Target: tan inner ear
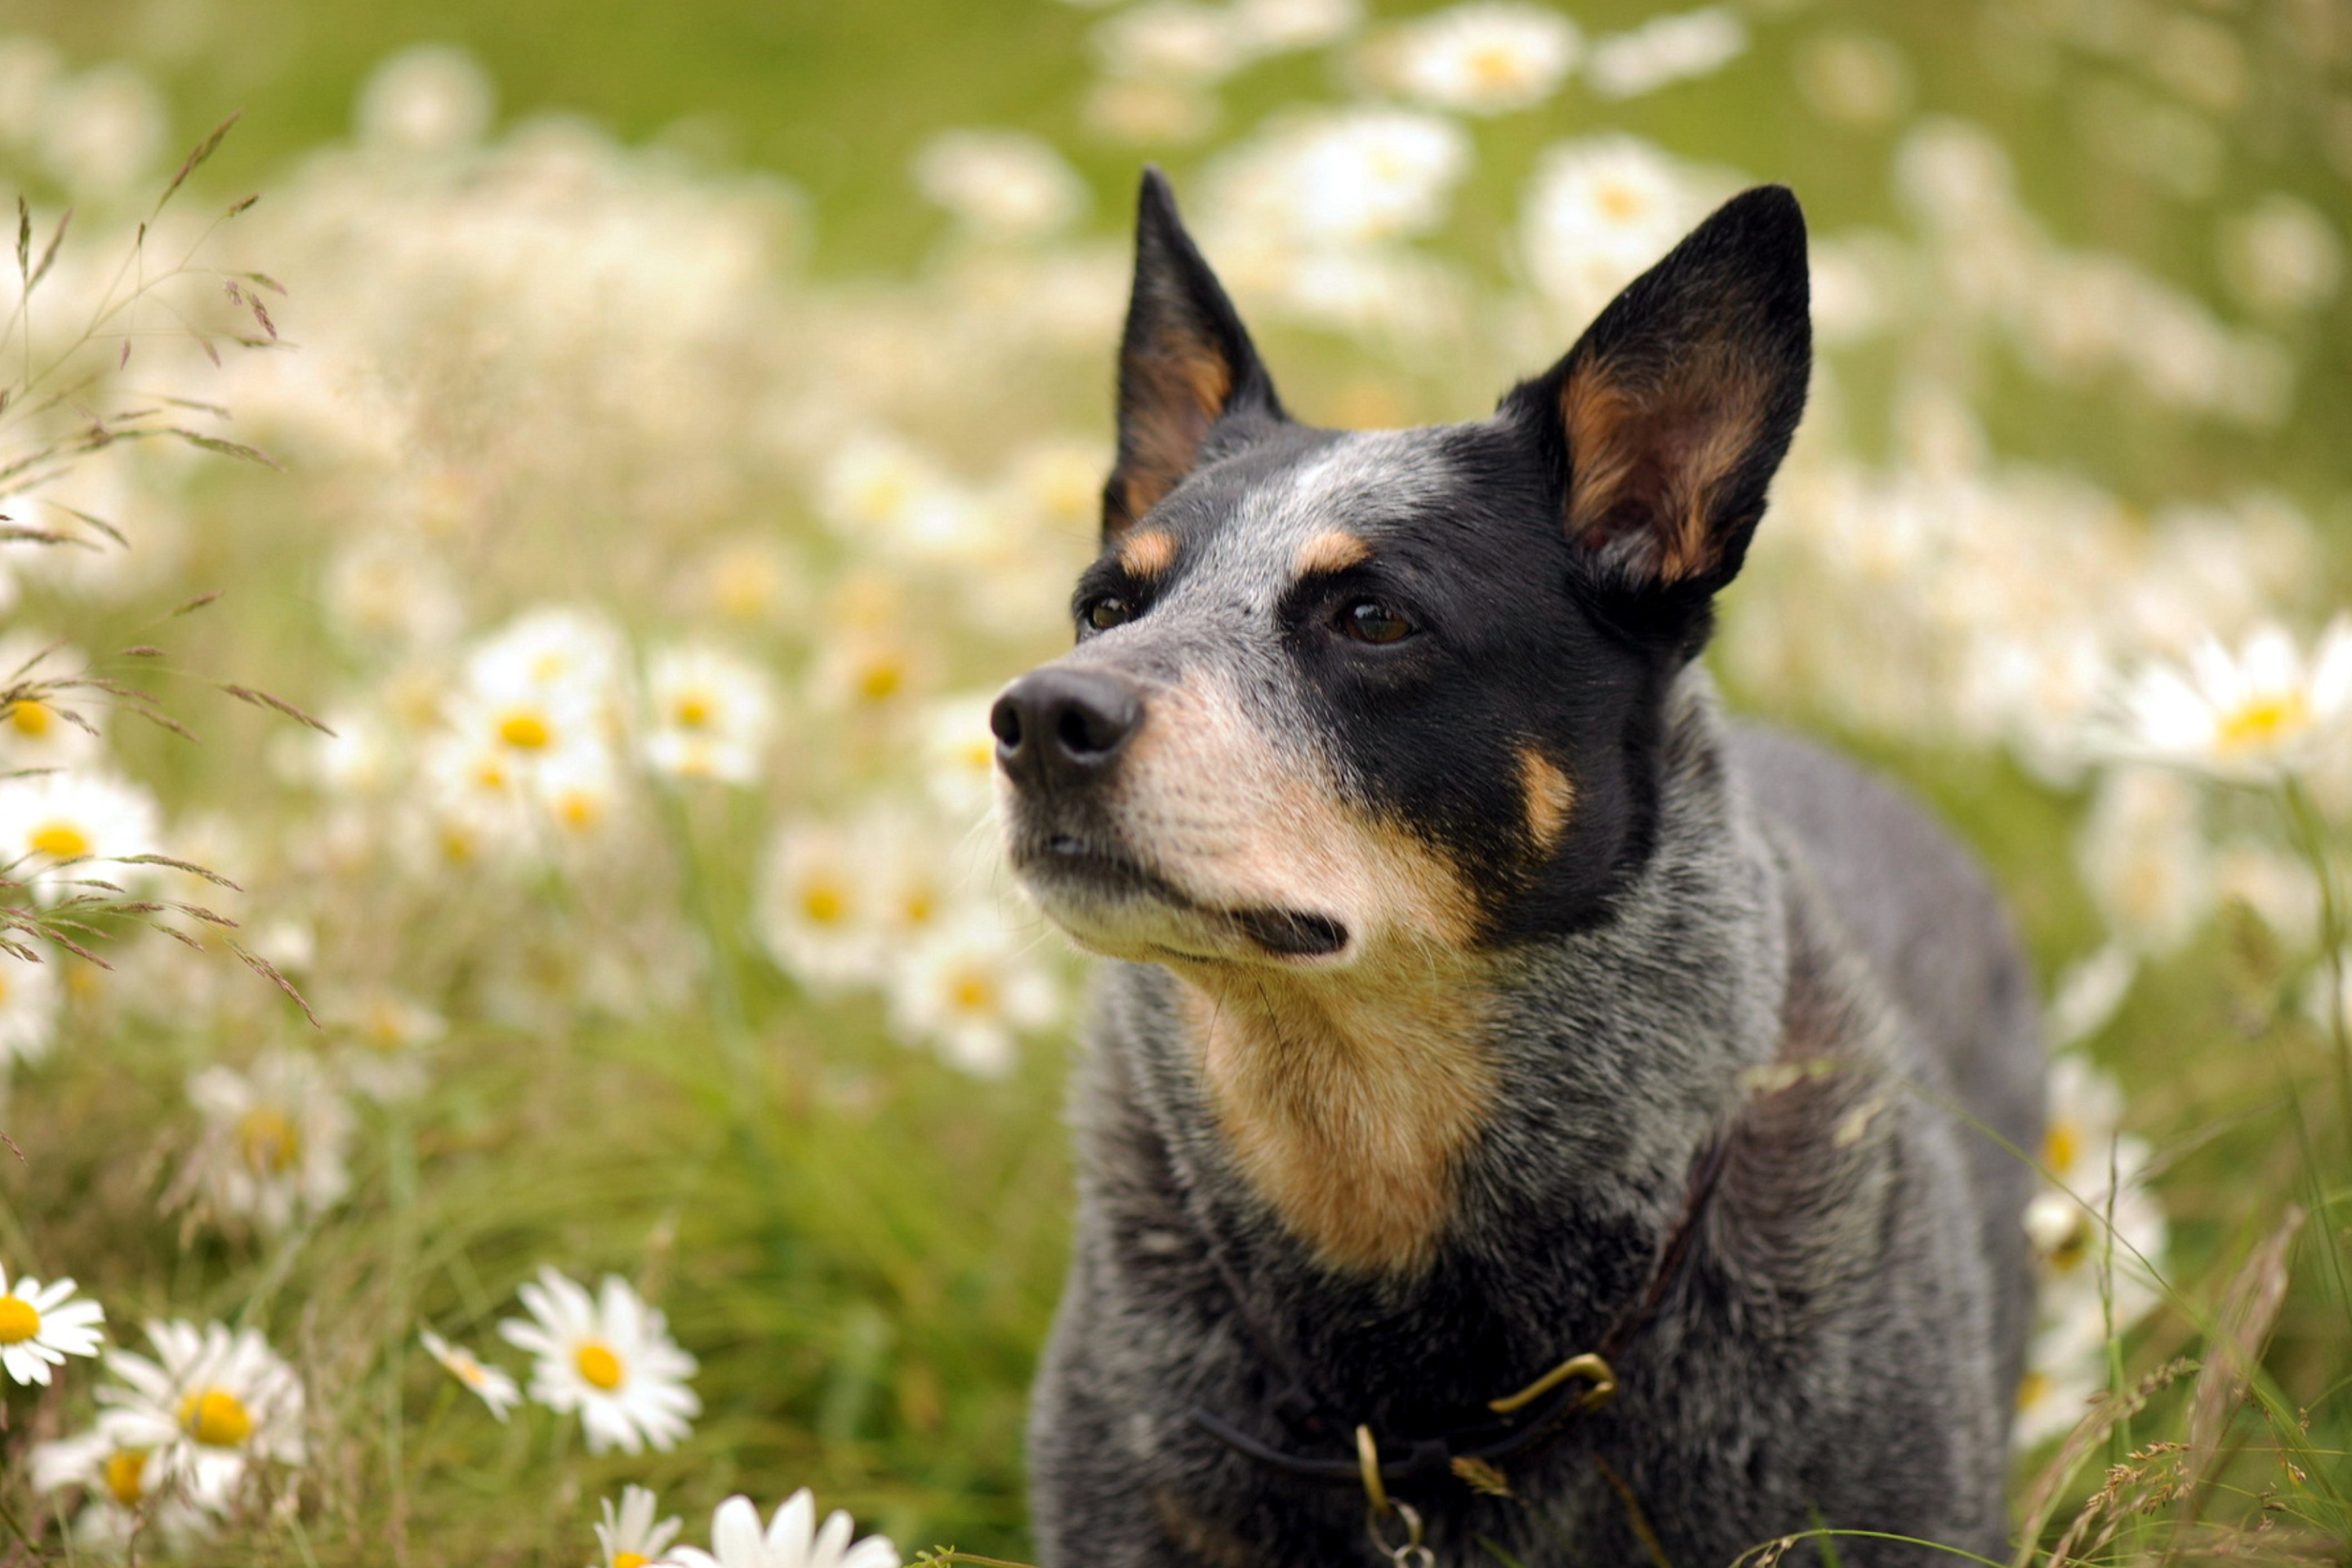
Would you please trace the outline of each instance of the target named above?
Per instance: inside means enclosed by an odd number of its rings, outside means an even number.
[[[1130,357],[1124,368],[1132,396],[1123,412],[1122,460],[1109,488],[1124,509],[1124,516],[1106,518],[1107,527],[1120,529],[1145,516],[1191,471],[1212,427],[1223,410],[1233,389],[1233,369],[1223,355],[1202,339],[1163,332],[1146,353]]]
[[[1754,363],[1719,342],[1694,346],[1662,377],[1645,379],[1599,355],[1572,368],[1561,390],[1560,407],[1572,471],[1566,527],[1576,542],[1664,585],[1707,573],[1721,563],[1724,490],[1746,454],[1764,435],[1768,381]]]

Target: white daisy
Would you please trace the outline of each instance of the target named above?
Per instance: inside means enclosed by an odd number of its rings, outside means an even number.
[[[469,1352],[448,1343],[429,1328],[420,1329],[419,1339],[424,1347],[459,1384],[478,1395],[499,1422],[507,1422],[510,1410],[521,1401],[521,1393],[514,1378],[503,1370],[485,1363]]]
[[[769,848],[761,879],[756,916],[758,931],[774,962],[803,985],[820,993],[879,978],[887,950],[883,898],[859,838],[835,824],[808,820],[783,825]]]
[[[46,1493],[78,1487],[86,1498],[72,1522],[71,1534],[78,1547],[113,1554],[121,1552],[136,1531],[176,1547],[200,1537],[209,1529],[209,1517],[194,1501],[173,1489],[158,1491],[163,1485],[153,1449],[123,1442],[101,1426],[78,1436],[34,1445],[28,1456],[34,1489]]]
[[[890,1016],[893,1028],[908,1042],[931,1045],[951,1064],[980,1076],[999,1077],[1013,1065],[1017,1036],[1049,1025],[1059,1010],[1060,996],[1053,974],[1030,944],[1021,942],[993,910],[974,912],[926,940],[900,961],[890,984]]]
[[[1698,180],[1662,149],[1630,135],[1607,134],[1554,146],[1540,159],[1522,213],[1522,241],[1529,273],[1539,287],[1573,320],[1587,320],[1675,244],[1702,213]]]
[[[1399,29],[1387,42],[1383,74],[1402,92],[1437,108],[1480,116],[1531,108],[1553,94],[1577,62],[1583,40],[1576,25],[1559,11],[1514,0],[1475,0],[1423,17]]]
[[[1633,98],[1673,83],[1711,74],[1745,52],[1749,39],[1746,28],[1735,12],[1725,6],[1712,5],[1695,11],[1654,17],[1632,29],[1596,43],[1586,65],[1586,80],[1596,95],[1611,99]]]
[[[770,731],[773,705],[766,672],[751,662],[712,648],[688,647],[657,650],[648,660],[646,683],[647,722],[644,744],[647,762],[656,772],[677,778],[699,778],[737,784],[751,784],[759,775],[762,751]]]
[[[37,1279],[20,1276],[11,1288],[4,1267],[0,1267],[0,1369],[18,1384],[49,1384],[51,1366],[62,1365],[67,1356],[95,1356],[103,1336],[97,1325],[103,1321],[103,1310],[97,1302],[73,1300],[75,1282],[68,1278],[44,1286]]]
[[[2105,772],[2075,843],[2077,869],[2117,942],[2140,953],[2160,957],[2177,951],[2198,929],[2214,907],[2211,853],[2201,821],[2201,800],[2191,783],[2179,774],[2150,767],[2118,767]]]
[[[724,1500],[713,1513],[710,1551],[689,1546],[677,1548],[668,1560],[683,1568],[899,1568],[900,1559],[894,1544],[885,1537],[869,1537],[853,1542],[855,1525],[846,1511],[835,1510],[818,1527],[813,1495],[805,1489],[793,1493],[762,1532],[755,1507],[746,1497],[735,1496]]]
[[[1440,116],[1391,108],[1302,110],[1282,116],[1210,171],[1210,219],[1220,234],[1234,234],[1241,249],[1277,243],[1310,252],[1364,245],[1425,233],[1442,220],[1451,191],[1469,167],[1470,140],[1458,124]]]
[[[190,1179],[216,1214],[251,1218],[264,1232],[282,1232],[304,1215],[320,1213],[340,1202],[350,1186],[344,1155],[353,1126],[350,1110],[317,1061],[299,1052],[276,1050],[260,1057],[247,1073],[219,1064],[195,1072],[188,1079],[188,1097],[205,1120],[205,1130],[190,1161]]]
[[[955,822],[976,822],[987,815],[994,803],[996,740],[989,723],[995,694],[980,691],[945,698],[935,702],[925,724],[920,760],[924,781],[935,803]]]
[[[0,712],[0,770],[68,768],[89,763],[103,748],[104,707],[80,698],[82,693],[69,692],[64,697],[22,699]],[[33,633],[13,632],[0,637],[0,687],[20,679],[54,679],[84,667],[87,660],[76,650]]]
[[[2320,740],[2340,731],[2347,707],[2352,707],[2352,614],[2333,620],[2306,661],[2287,630],[2273,623],[2259,626],[2233,650],[2213,637],[2204,638],[2190,651],[2186,668],[2158,662],[2143,668],[2119,693],[2112,739],[2116,751],[2227,779],[2253,783],[2274,782],[2304,766]]]
[[[60,988],[55,964],[49,961],[27,962],[0,953],[0,1065],[11,1061],[33,1062],[45,1056],[54,1042],[59,1016]]]
[[[100,773],[71,772],[0,778],[0,874],[31,885],[35,898],[49,903],[81,890],[70,885],[74,880],[93,878],[125,887],[146,878],[145,868],[100,864],[114,857],[159,851],[159,814],[152,797],[139,786]]]
[[[415,1098],[427,1085],[425,1049],[446,1035],[447,1022],[438,1012],[398,993],[378,987],[362,993],[349,1008],[341,1010],[329,1021],[349,1042],[338,1061],[344,1077],[362,1093],[381,1103],[394,1103]]]
[[[1149,0],[1097,25],[1089,39],[1099,62],[1112,76],[1134,79],[1158,79],[1192,86],[1212,85],[1248,62],[1255,39],[1242,17],[1228,9],[1199,4],[1196,0]]]
[[[697,1361],[670,1340],[663,1313],[646,1305],[624,1279],[607,1274],[594,1300],[583,1287],[551,1268],[542,1268],[538,1284],[524,1283],[517,1292],[532,1321],[507,1320],[499,1326],[503,1338],[537,1357],[530,1386],[530,1396],[560,1413],[577,1411],[582,1416],[591,1451],[668,1449],[687,1435],[701,1403],[685,1381],[697,1371]]]
[[[601,615],[572,609],[543,606],[522,613],[477,646],[467,658],[465,673],[467,688],[489,700],[534,698],[565,707],[609,705],[622,668],[620,636]]]
[[[677,1516],[656,1521],[656,1496],[651,1489],[633,1484],[625,1488],[617,1510],[611,1499],[600,1499],[601,1521],[594,1526],[601,1550],[599,1562],[589,1568],[647,1568],[657,1562],[667,1563],[665,1554],[682,1526]]]
[[[2107,1368],[2102,1342],[2086,1346],[2074,1334],[2037,1335],[2030,1348],[2028,1366],[2017,1391],[2012,1443],[2020,1451],[2029,1451],[2072,1431],[2087,1412],[2091,1400],[2107,1387]]]
[[[1085,208],[1088,192],[1076,172],[1051,144],[1033,135],[1015,132],[956,130],[937,134],[917,153],[913,167],[915,181],[924,195],[956,217],[969,230],[989,240],[1037,239],[1067,227]]]
[[[176,1485],[189,1500],[217,1510],[227,1505],[255,1461],[298,1465],[305,1459],[303,1389],[295,1373],[255,1330],[233,1331],[225,1323],[151,1322],[146,1329],[155,1359],[118,1349],[107,1352],[106,1365],[121,1384],[98,1390],[101,1430],[120,1446],[150,1453],[142,1484],[153,1491]]]

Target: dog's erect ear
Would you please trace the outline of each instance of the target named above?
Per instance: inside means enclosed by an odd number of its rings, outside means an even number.
[[[1105,537],[1117,535],[1146,513],[1192,469],[1213,426],[1226,415],[1247,410],[1282,418],[1280,404],[1233,305],[1181,224],[1170,186],[1156,166],[1146,168],[1139,191],[1133,289],[1120,351],[1118,389],[1118,459],[1104,492]]]
[[[1609,589],[1696,607],[1737,574],[1801,413],[1811,364],[1805,227],[1798,202],[1785,187],[1762,185],[1730,200],[1606,308],[1559,366],[1506,397],[1504,409],[1529,424],[1562,466],[1566,528],[1593,581]]]

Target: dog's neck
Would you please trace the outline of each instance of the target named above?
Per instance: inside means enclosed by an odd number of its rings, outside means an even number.
[[[1167,1026],[1129,1035],[1187,1185],[1206,1199],[1213,1223],[1261,1264],[1402,1301],[1440,1278],[1461,1283],[1467,1259],[1517,1255],[1529,1230],[1559,1238],[1549,1254],[1595,1295],[1681,1213],[1694,1159],[1738,1103],[1741,1069],[1770,1060],[1779,1040],[1789,958],[1779,863],[1723,766],[1722,724],[1708,679],[1693,669],[1670,692],[1662,751],[1655,848],[1602,923],[1501,955],[1418,951],[1382,954],[1338,974],[1277,981],[1245,973],[1132,971]],[[1575,1258],[1574,1233],[1606,1238],[1609,1269]]]

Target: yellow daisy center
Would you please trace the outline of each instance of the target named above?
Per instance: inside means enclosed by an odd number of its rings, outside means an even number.
[[[990,1008],[995,996],[995,987],[990,976],[977,972],[968,972],[956,977],[950,988],[950,998],[957,1010],[968,1013],[982,1012]]]
[[[2220,748],[2225,751],[2257,750],[2274,745],[2308,726],[2311,715],[2308,701],[2299,690],[2260,695],[2220,715],[2217,737]]]
[[[888,700],[899,691],[905,681],[906,669],[903,664],[895,658],[880,658],[864,667],[858,673],[856,684],[856,694],[865,701],[877,703]]]
[[[74,824],[60,820],[53,820],[37,828],[30,837],[29,842],[33,849],[60,860],[77,858],[90,853],[90,844],[87,836]]]
[[[520,710],[509,714],[501,721],[499,728],[499,738],[506,744],[521,750],[539,750],[546,748],[551,741],[551,728],[542,716],[530,710]]]
[[[1626,222],[1639,216],[1647,205],[1639,193],[1625,184],[1610,183],[1601,186],[1597,196],[1597,205],[1605,216],[1617,222]]]
[[[921,926],[929,923],[937,911],[937,900],[929,889],[909,890],[903,899],[902,910],[905,921],[908,926]]]
[[[16,730],[23,735],[38,738],[48,732],[54,721],[52,710],[46,705],[37,700],[26,700],[17,702],[6,715]]]
[[[637,1552],[625,1551],[614,1553],[610,1568],[646,1568],[651,1560]]]
[[[574,1352],[575,1366],[583,1379],[597,1389],[609,1392],[618,1387],[623,1381],[624,1370],[621,1361],[610,1348],[598,1342],[592,1341],[582,1343]]]
[[[40,1331],[41,1320],[38,1311],[28,1302],[17,1296],[0,1297],[0,1343],[18,1343],[33,1338]]]
[[[1481,85],[1500,88],[1516,86],[1526,74],[1514,52],[1505,46],[1494,45],[1474,50],[1468,60],[1470,73]]]
[[[103,1482],[108,1491],[120,1505],[127,1509],[136,1507],[144,1497],[143,1472],[148,1452],[144,1449],[126,1448],[115,1450],[108,1456],[101,1468]]]
[[[487,1373],[480,1364],[468,1356],[453,1353],[445,1363],[448,1371],[467,1387],[479,1389],[487,1381]]]
[[[2048,1374],[2040,1371],[2029,1371],[2020,1382],[2017,1397],[2017,1405],[2020,1409],[2029,1409],[2049,1396],[2051,1383]]]
[[[679,728],[700,729],[709,725],[715,716],[716,705],[705,694],[688,693],[680,696],[673,705],[673,717]]]
[[[247,1111],[238,1121],[236,1131],[240,1152],[247,1166],[257,1175],[278,1174],[291,1168],[299,1153],[300,1138],[293,1122],[285,1112],[275,1107],[260,1106]]]
[[[2053,1121],[2045,1132],[2044,1163],[2054,1172],[2064,1172],[2072,1169],[2080,1153],[2080,1131],[2071,1120],[2061,1118]]]
[[[251,1434],[254,1421],[246,1405],[231,1392],[215,1386],[187,1395],[179,1407],[178,1415],[181,1426],[200,1444],[220,1447],[235,1447],[243,1444]]]
[[[834,925],[845,919],[848,911],[848,900],[844,889],[829,880],[809,883],[803,889],[802,902],[803,912],[812,922],[821,925]]]

